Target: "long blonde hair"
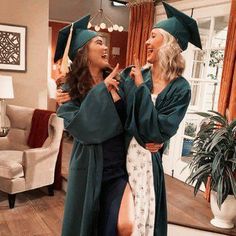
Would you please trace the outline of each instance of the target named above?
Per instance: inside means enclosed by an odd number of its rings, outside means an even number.
[[[182,55],[181,54],[182,50],[174,37],[163,29],[158,29],[163,36],[164,37],[163,44],[158,51],[157,56],[157,64],[159,68],[157,69],[161,72],[161,77],[166,80],[170,80],[174,79],[179,76],[181,76],[185,68],[185,61]]]

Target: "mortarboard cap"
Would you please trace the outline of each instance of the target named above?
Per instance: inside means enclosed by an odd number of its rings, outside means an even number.
[[[176,38],[176,39],[182,50],[186,50],[188,43],[189,42],[201,49],[202,49],[202,47],[199,33],[197,24],[195,20],[191,17],[176,9],[168,4],[164,2],[162,2],[164,6],[168,19],[159,22],[159,23],[155,24],[153,28],[160,28],[166,31]]]
[[[63,28],[59,31],[56,49],[54,58],[54,62],[58,61],[59,59],[63,58],[64,53],[67,45],[69,43],[68,54],[68,56],[72,62],[76,55],[77,50],[82,47],[90,40],[94,37],[98,35],[95,31],[88,30],[87,27],[88,24],[90,19],[90,15],[88,15],[83,17],[77,21]],[[70,36],[70,32],[72,29],[71,38]],[[71,41],[70,42],[67,43],[67,41]]]

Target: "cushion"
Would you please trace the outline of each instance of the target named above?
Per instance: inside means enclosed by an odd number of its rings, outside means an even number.
[[[5,151],[0,151],[0,177],[10,179],[22,177],[24,176],[24,173],[22,163],[23,153],[22,151],[18,151],[4,150]]]
[[[47,138],[48,136],[48,127],[49,119],[52,113],[56,113],[55,112],[46,110],[36,109],[35,110],[33,114],[31,127],[30,132],[27,143],[29,147],[33,148],[37,148],[42,147],[42,146]]]
[[[11,123],[11,127],[14,128],[25,130],[30,130],[32,117],[34,109],[32,108],[23,107],[11,105],[7,105],[7,115],[9,118]]]
[[[22,150],[29,149],[29,146],[27,144],[28,134],[27,130],[18,129],[14,128],[11,128],[9,132],[7,137],[10,144],[10,147],[8,149],[15,150],[24,151]]]
[[[29,148],[27,144],[27,142],[30,130],[32,117],[34,109],[32,108],[23,107],[11,105],[7,105],[6,111],[7,115],[10,120],[11,126],[9,133],[7,137],[9,141],[11,151],[12,150],[22,150],[27,149]]]

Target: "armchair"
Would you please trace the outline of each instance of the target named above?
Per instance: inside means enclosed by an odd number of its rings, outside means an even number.
[[[11,123],[11,128],[7,136],[0,138],[0,190],[4,192],[8,193],[9,207],[14,208],[16,193],[22,192],[33,189],[39,188],[43,186],[49,186],[49,195],[53,195],[52,185],[54,181],[54,176],[56,163],[63,131],[63,122],[61,118],[57,117],[55,113],[51,114],[48,123],[48,137],[40,148],[30,148],[27,144],[28,137],[30,132],[32,117],[35,109],[17,106],[9,105],[7,107],[7,114]]]

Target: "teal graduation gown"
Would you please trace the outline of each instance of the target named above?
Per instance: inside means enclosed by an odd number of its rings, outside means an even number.
[[[185,114],[191,98],[191,92],[189,84],[185,78],[179,77],[171,81],[158,96],[155,105],[153,103],[151,99],[152,80],[151,77],[151,69],[142,69],[142,72],[144,83],[138,87],[134,83],[134,81],[128,76],[132,67],[127,67],[121,74],[121,80],[119,94],[126,100],[127,118],[125,128],[127,132],[127,148],[133,135],[141,146],[145,147],[145,143],[155,142],[156,143],[165,143],[177,132],[179,125]],[[156,210],[154,236],[167,236],[167,213],[166,198],[164,178],[164,173],[162,163],[162,155],[163,149],[152,155],[153,169],[154,183],[156,202]]]
[[[64,118],[64,126],[74,138],[74,143],[70,165],[67,191],[64,214],[64,218],[62,232],[62,236],[97,236],[97,230],[99,207],[99,198],[101,186],[103,167],[103,152],[101,143],[123,132],[123,127],[118,114],[115,108],[112,98],[103,82],[102,82],[91,89],[81,104],[77,100],[70,101],[60,106],[57,112],[58,116]]]

